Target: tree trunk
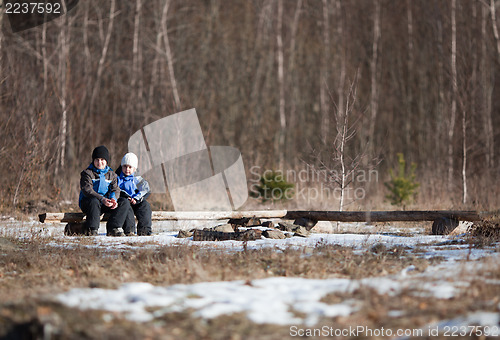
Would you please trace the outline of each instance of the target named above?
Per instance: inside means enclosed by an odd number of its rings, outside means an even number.
[[[94,104],[97,96],[100,90],[100,84],[109,47],[113,26],[115,15],[116,0],[111,0],[110,10],[109,14],[110,16],[107,30],[106,35],[103,46],[100,59],[98,65],[96,80],[94,85],[90,102],[89,107],[90,112],[93,112],[94,108]],[[93,138],[92,142],[95,144],[98,138],[97,133],[101,131],[94,127],[93,130]],[[98,114],[94,113],[90,116],[93,116],[93,121],[97,121],[96,116]]]
[[[338,111],[343,113],[344,109],[344,92],[346,72],[346,49],[344,36],[343,25],[343,18],[341,4],[341,0],[335,0],[336,9],[337,33],[338,45],[340,46],[339,61],[339,65],[340,69],[339,74],[339,79],[337,88],[338,106]]]
[[[496,14],[496,9],[495,0],[490,0],[490,12],[492,23],[493,32],[496,43],[497,55],[500,62],[500,38],[498,30]]]
[[[413,48],[414,44],[413,39],[413,15],[411,6],[412,2],[411,0],[407,0],[407,23],[408,45],[408,60],[407,58],[408,76],[406,106],[405,131],[406,146],[407,150],[411,153],[412,149],[411,126],[413,114],[413,87],[415,83],[414,79],[415,75],[414,64],[414,53]]]
[[[136,4],[134,20],[133,47],[132,74],[131,84],[132,94],[132,105],[130,105],[132,112],[141,112],[143,108],[142,100],[143,95],[142,66],[142,53],[143,49],[139,47],[139,36],[140,20],[142,8],[142,0],[136,0]],[[128,117],[127,122],[130,122],[130,117]]]
[[[451,41],[451,66],[452,98],[450,119],[449,123],[448,132],[448,190],[452,191],[453,181],[454,159],[454,151],[453,142],[455,122],[456,118],[457,102],[457,94],[458,90],[457,79],[456,56],[457,51],[456,44],[456,0],[452,0],[451,5],[451,28],[452,32]]]
[[[285,102],[285,94],[284,71],[284,62],[283,39],[283,0],[278,0],[278,14],[277,37],[277,51],[278,73],[279,95],[279,113],[280,127],[278,147],[279,161],[279,168],[284,170],[285,154],[285,147],[286,125]]]
[[[482,95],[483,107],[483,126],[486,150],[486,162],[489,169],[494,168],[494,139],[492,115],[492,100],[493,88],[491,72],[487,67],[488,53],[487,46],[488,48],[486,24],[488,12],[488,8],[482,7],[481,38],[481,49],[482,53],[481,58],[481,84],[483,96]],[[495,28],[497,23],[493,22]],[[497,39],[497,44],[500,42]]]
[[[329,60],[331,59],[330,46],[330,37],[329,30],[330,32],[329,15],[329,7],[328,0],[322,0],[323,8],[323,55],[320,72],[320,94],[321,116],[321,141],[326,145],[329,132],[329,116],[330,112],[329,103],[328,82],[329,76]]]
[[[437,19],[437,35],[438,61],[437,82],[439,97],[438,95],[437,114],[435,120],[437,127],[437,131],[434,136],[435,155],[434,162],[438,164],[438,169],[439,173],[445,173],[443,163],[442,159],[446,157],[444,153],[448,152],[442,147],[444,136],[445,124],[443,124],[444,119],[445,105],[444,78],[445,71],[444,70],[444,64],[445,56],[444,58],[443,25],[440,15]]]
[[[163,10],[162,18],[161,23],[166,54],[170,79],[174,98],[175,108],[177,112],[181,110],[181,103],[174,71],[174,62],[172,52],[170,47],[168,35],[167,18],[168,11],[170,4],[171,0],[166,0]]]
[[[380,0],[374,0],[373,29],[372,56],[370,63],[371,81],[370,117],[369,137],[368,141],[369,145],[369,157],[374,157],[375,129],[377,119],[378,107],[378,76],[377,78],[378,70],[378,63],[379,43],[381,34],[380,27],[380,15],[381,9],[380,4]]]
[[[290,105],[288,125],[290,131],[294,131],[297,127],[297,116],[296,109],[297,101],[299,97],[300,90],[296,79],[293,75],[298,73],[295,63],[296,49],[296,39],[300,15],[302,10],[302,6],[303,0],[297,0],[296,7],[291,29],[290,48],[288,64],[288,68],[286,84],[290,84]],[[298,144],[296,140],[292,138],[287,144],[287,153],[292,154],[297,150]],[[295,169],[296,165],[297,159],[293,156],[291,166]]]

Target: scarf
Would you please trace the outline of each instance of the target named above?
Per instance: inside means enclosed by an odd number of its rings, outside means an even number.
[[[118,177],[118,184],[121,190],[124,191],[130,196],[134,195],[136,193],[137,187],[135,180],[135,178],[133,174],[126,176],[122,171]]]
[[[94,190],[100,194],[104,196],[108,191],[109,185],[110,184],[106,182],[105,175],[106,173],[112,169],[108,166],[107,166],[103,169],[98,169],[91,163],[88,168],[95,172],[99,175],[98,187],[96,189],[95,182],[94,185]]]

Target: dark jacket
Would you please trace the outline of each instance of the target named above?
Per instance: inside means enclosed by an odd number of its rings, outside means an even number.
[[[118,199],[120,192],[117,182],[117,176],[108,165],[103,171],[96,168],[91,163],[88,168],[81,172],[80,187],[81,188],[79,202],[85,197],[89,198],[94,197],[98,199],[102,202],[102,198]],[[102,179],[105,181],[101,183]]]

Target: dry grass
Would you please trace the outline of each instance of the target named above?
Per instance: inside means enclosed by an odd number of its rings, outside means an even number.
[[[493,241],[500,241],[500,216],[496,215],[498,216],[493,216],[478,222],[475,222],[469,229],[470,234],[475,237],[484,237],[489,239]]]
[[[141,281],[163,286],[179,283],[189,283],[226,280],[251,280],[275,276],[322,278],[340,277],[353,279],[394,274],[411,265],[415,266],[415,273],[421,272],[441,258],[425,259],[403,247],[387,247],[377,245],[365,251],[319,243],[313,247],[280,250],[275,249],[246,250],[239,252],[216,251],[185,245],[133,250],[109,251],[93,247],[92,238],[82,238],[80,244],[70,249],[49,246],[50,238],[40,238],[34,233],[31,238],[22,242],[15,238],[0,238],[0,306],[0,337],[27,338],[33,335],[40,336],[49,332],[53,339],[93,339],[141,339],[145,338],[166,339],[264,339],[285,338],[289,336],[289,327],[252,324],[245,315],[238,314],[209,320],[196,319],[188,312],[167,314],[151,323],[138,325],[117,317],[111,322],[104,321],[101,312],[73,310],[43,297],[77,287],[115,288],[126,282]],[[371,327],[415,328],[437,320],[446,319],[474,310],[495,310],[500,294],[500,286],[473,279],[470,287],[462,296],[445,301],[415,296],[410,292],[403,292],[394,297],[378,293],[370,289],[362,289],[346,294],[331,294],[323,299],[328,303],[338,303],[350,298],[360,301],[362,308],[352,316],[321,320],[321,324],[337,327],[364,325]],[[500,279],[500,269],[492,265],[486,276],[492,279]],[[388,313],[395,310],[403,312],[401,317],[389,317]]]
[[[0,239],[0,250],[4,253],[0,257],[0,278],[3,288],[0,292],[0,301],[12,301],[44,293],[60,292],[72,287],[90,287],[115,288],[125,282],[141,281],[159,285],[227,280],[251,280],[274,276],[285,276],[315,278],[340,277],[357,278],[395,273],[412,264],[423,270],[428,266],[429,261],[409,254],[402,257],[406,252],[405,248],[397,247],[375,252],[358,253],[349,248],[318,243],[315,247],[282,250],[272,249],[247,250],[239,252],[224,252],[184,245],[118,251],[92,247],[92,238],[81,238],[81,244],[70,248],[58,248],[46,245],[51,239],[38,238],[35,234],[30,240],[22,241],[5,238]]]

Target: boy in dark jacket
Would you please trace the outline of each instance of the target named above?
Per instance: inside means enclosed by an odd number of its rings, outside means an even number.
[[[135,176],[134,174],[138,166],[138,157],[133,153],[126,153],[122,159],[121,166],[117,171],[118,177],[118,185],[121,191],[121,197],[125,197],[129,201],[130,205],[123,229],[126,230],[125,234],[132,235],[135,228],[135,222],[134,213],[138,221],[137,228],[137,235],[142,236],[147,236],[152,234],[152,213],[150,205],[146,200],[146,197],[150,194],[150,190],[148,182],[140,176]],[[132,231],[128,233],[127,231]]]
[[[117,183],[117,176],[108,165],[110,159],[109,152],[105,146],[99,146],[94,149],[92,155],[92,162],[86,169],[81,172],[79,206],[86,216],[86,220],[83,227],[86,234],[92,236],[98,235],[98,232],[101,214],[109,212],[110,214],[106,227],[108,236],[123,236],[123,232],[119,228],[124,224],[130,204],[126,199],[120,198],[120,190]]]

